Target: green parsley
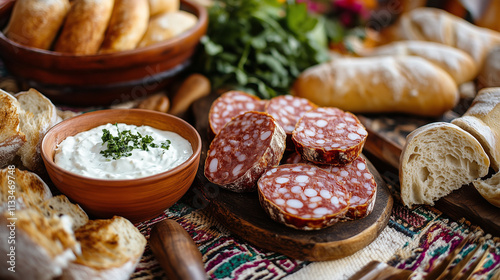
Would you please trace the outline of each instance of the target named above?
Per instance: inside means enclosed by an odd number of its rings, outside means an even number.
[[[103,156],[108,158],[110,157],[115,160],[116,160],[122,157],[127,157],[132,155],[131,151],[135,149],[141,149],[139,150],[149,151],[149,147],[153,148],[157,148],[159,147],[163,149],[168,150],[171,143],[169,139],[159,145],[152,142],[154,141],[152,136],[148,135],[142,136],[138,131],[135,135],[129,130],[120,131],[118,127],[117,123],[115,123],[116,129],[117,127],[118,136],[113,136],[108,129],[102,129],[103,134],[101,138],[103,146],[107,142],[107,149],[100,152]]]

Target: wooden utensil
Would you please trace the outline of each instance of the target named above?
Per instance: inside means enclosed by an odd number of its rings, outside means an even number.
[[[183,81],[175,95],[172,100],[172,105],[168,113],[179,116],[184,113],[194,101],[200,98],[209,94],[211,90],[211,85],[209,80],[204,76],[200,74],[192,74]]]
[[[202,259],[202,255],[193,241],[189,234],[185,231],[183,227],[173,220],[166,219],[153,226],[149,240],[151,248],[155,256],[165,271],[168,279],[199,280],[207,278]]]

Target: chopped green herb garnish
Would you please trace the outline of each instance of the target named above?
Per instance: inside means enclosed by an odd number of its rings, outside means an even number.
[[[129,130],[120,131],[117,124],[115,123],[116,129],[117,127],[118,136],[113,136],[108,129],[103,129],[103,134],[101,138],[102,144],[107,143],[107,149],[99,153],[106,157],[110,157],[115,160],[123,157],[127,157],[132,155],[131,151],[134,149],[140,149],[145,151],[149,151],[149,147],[156,148],[160,147],[164,149],[168,150],[171,142],[167,140],[160,145],[153,143],[154,140],[152,136],[149,135],[143,136],[138,132],[134,134]]]

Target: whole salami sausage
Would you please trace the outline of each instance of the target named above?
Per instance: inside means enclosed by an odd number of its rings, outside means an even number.
[[[352,162],[343,166],[321,165],[315,165],[320,168],[336,176],[336,177],[344,186],[351,195],[350,205],[344,219],[351,220],[359,219],[369,215],[373,210],[375,204],[377,185],[372,174],[369,170],[365,159],[361,155]],[[286,163],[299,163],[316,164],[303,160],[298,153],[293,153],[286,159]]]
[[[296,150],[306,160],[319,164],[344,165],[350,163],[358,157],[362,150],[367,137],[367,131],[357,118],[352,114],[333,107],[320,107],[306,112],[298,122],[295,129],[292,134],[292,139],[296,146]]]
[[[250,111],[257,111],[264,112],[267,101],[247,93],[240,91],[228,91],[221,95],[213,102],[209,111],[209,125],[215,136],[220,131],[225,124],[238,115]]]
[[[257,182],[259,198],[261,205],[271,218],[276,221],[291,227],[303,230],[315,230],[327,227],[334,224],[344,217],[349,205],[350,195],[341,183],[336,179],[334,175],[323,170],[316,166],[305,164],[284,164],[266,171]]]
[[[282,157],[285,150],[285,144],[286,134],[273,117],[266,113],[252,111],[237,116],[225,125],[215,137],[210,145],[204,167],[204,174],[209,181],[230,190],[237,192],[254,191],[256,188],[256,182],[266,169],[278,165]]]
[[[317,107],[315,104],[304,98],[287,95],[283,95],[272,98],[268,101],[266,106],[265,111],[274,117],[277,121],[284,129],[287,135],[287,150],[294,150],[295,147],[291,139],[292,133],[298,121],[303,115],[304,113]]]

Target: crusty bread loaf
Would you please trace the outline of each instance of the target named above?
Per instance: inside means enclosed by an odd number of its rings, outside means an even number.
[[[80,252],[79,245],[76,240],[71,229],[71,220],[66,216],[47,218],[38,212],[32,209],[16,210],[15,217],[15,244],[9,244],[8,242],[11,231],[10,225],[12,221],[8,220],[12,216],[7,212],[0,214],[0,238],[5,241],[0,243],[0,260],[3,264],[7,264],[10,259],[8,255],[11,251],[10,246],[15,246],[15,274],[7,269],[8,265],[4,265],[0,271],[0,279],[16,279],[23,280],[28,279],[49,280],[61,275],[63,268],[67,267],[68,263],[76,258],[75,255]]]
[[[435,122],[418,128],[408,135],[407,140],[400,157],[399,172],[401,191],[401,198],[406,206],[411,207],[415,204],[428,204],[433,205],[435,201],[468,183],[487,174],[489,169],[489,159],[481,145],[470,133],[451,123]]]
[[[19,116],[22,110],[21,110],[19,102],[10,94],[0,89],[0,120],[1,118],[0,127],[0,168],[5,166],[13,160],[17,152],[26,141],[26,136],[20,129],[20,124]]]
[[[480,194],[489,202],[493,205],[500,208],[500,172],[498,172],[491,177],[485,180],[479,179],[473,181],[473,184]]]
[[[500,171],[500,87],[493,88],[485,88],[479,91],[472,104],[462,117],[457,118],[452,121],[452,123],[467,131],[475,137],[480,142],[490,159],[491,166],[496,172]]]
[[[47,217],[66,215],[72,218],[72,227],[73,231],[77,229],[86,224],[89,220],[89,218],[85,211],[77,204],[73,204],[65,195],[59,195],[50,198],[42,202],[38,207],[40,212]]]
[[[91,55],[97,53],[101,45],[113,10],[114,0],[76,0],[72,5],[63,26],[61,33],[56,41],[54,49],[57,52],[69,53],[79,55]]]
[[[31,47],[43,49],[49,49],[61,26],[70,7],[69,0],[17,0],[14,5],[10,20],[5,30],[6,37],[20,44]]]
[[[483,64],[486,56],[490,49],[496,45],[500,44],[500,33],[489,29],[476,26],[459,17],[451,14],[441,9],[423,7],[415,9],[408,13],[403,14],[399,19],[396,24],[389,28],[382,31],[382,37],[390,41],[395,40],[421,40],[437,42],[463,50],[471,56],[479,68]]]
[[[179,0],[149,0],[148,3],[149,1],[150,16],[152,17],[159,14],[177,11],[179,10],[180,2]]]
[[[52,197],[52,193],[46,183],[36,174],[32,172],[20,170],[16,168],[13,169],[5,168],[0,170],[0,212],[6,211],[8,208],[9,197],[14,197],[16,202],[16,209],[28,207],[37,209],[36,208],[46,200]],[[14,192],[9,192],[13,188]]]
[[[433,42],[413,40],[407,41],[400,41],[377,47],[358,50],[358,53],[363,56],[397,55],[412,55],[421,57],[431,62],[446,71],[455,81],[459,85],[466,82],[472,81],[478,74],[478,68],[471,56],[465,52],[459,49],[442,44]]]
[[[188,12],[180,10],[180,11],[169,12],[161,14],[151,18],[146,32],[144,36],[139,43],[138,47],[143,47],[158,43],[171,38],[180,34],[189,29],[195,25],[197,21],[197,17],[194,15]]]
[[[57,110],[53,103],[47,98],[35,89],[30,89],[27,91],[18,93],[15,96],[19,102],[23,112],[19,115],[20,121],[20,129],[26,136],[26,143],[17,151],[17,155],[19,155],[24,166],[28,169],[34,171],[39,171],[43,168],[43,164],[40,153],[40,146],[45,133],[60,120],[57,115]]]
[[[456,83],[448,73],[423,58],[412,56],[379,56],[375,57],[349,58],[339,58],[309,68],[299,75],[293,86],[293,95],[306,98],[320,106],[331,106],[355,113],[391,113],[395,112],[426,116],[438,116],[451,109],[457,104],[459,97]]]
[[[477,85],[479,89],[491,87],[500,87],[500,45],[499,45],[492,48],[487,55],[484,63],[480,69],[479,73],[477,77]]]
[[[149,18],[149,7],[148,0],[115,0],[113,11],[109,23],[103,42],[99,51],[101,53],[108,53],[135,49],[137,45],[144,35],[148,26]]]
[[[80,242],[82,250],[82,254],[64,270],[61,280],[70,279],[78,280],[95,279],[112,279],[116,280],[125,279],[129,279],[130,275],[134,270],[146,246],[146,239],[130,221],[121,217],[116,216],[111,219],[105,220],[92,220],[82,227],[75,231],[76,239]]]

